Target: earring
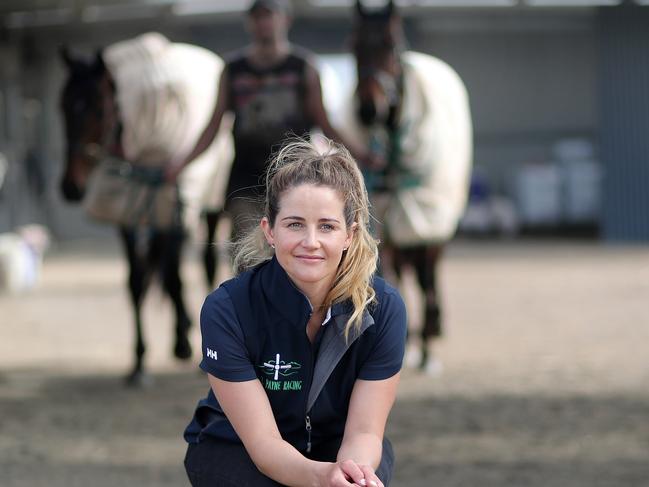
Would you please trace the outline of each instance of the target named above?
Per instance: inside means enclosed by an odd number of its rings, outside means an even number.
[[[271,244],[271,248],[275,249],[275,245],[273,244]]]
[[[348,249],[348,247],[346,247],[342,249],[344,250],[342,251],[347,251]]]

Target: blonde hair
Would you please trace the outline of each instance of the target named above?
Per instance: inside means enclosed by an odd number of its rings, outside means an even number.
[[[280,209],[281,198],[286,191],[303,184],[309,184],[328,187],[337,191],[344,202],[344,220],[349,231],[355,223],[354,236],[350,245],[343,255],[332,286],[322,305],[326,307],[349,299],[355,308],[345,326],[346,339],[351,329],[360,330],[364,310],[376,298],[371,283],[372,277],[376,270],[378,251],[377,241],[369,233],[369,201],[362,175],[355,161],[345,147],[321,136],[318,143],[299,138],[289,139],[274,157],[267,170],[264,214],[273,228]],[[261,227],[257,226],[237,243],[234,261],[235,272],[239,273],[271,258],[274,253],[266,241]]]

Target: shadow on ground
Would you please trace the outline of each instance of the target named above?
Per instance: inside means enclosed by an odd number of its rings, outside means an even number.
[[[388,432],[397,453],[397,469],[393,486],[425,487],[432,486],[513,486],[540,487],[647,486],[649,481],[649,423],[647,417],[649,398],[644,395],[559,396],[499,394],[479,397],[450,396],[417,398],[400,397],[391,416]],[[91,485],[95,487],[131,485],[159,487],[188,485],[181,465],[185,447],[181,434],[196,402],[206,391],[206,378],[198,371],[156,374],[154,386],[141,390],[127,389],[121,378],[107,375],[48,376],[41,371],[21,369],[0,374],[0,484],[4,487],[31,486],[67,487]]]

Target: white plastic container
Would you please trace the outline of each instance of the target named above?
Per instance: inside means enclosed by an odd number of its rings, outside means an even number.
[[[557,225],[561,219],[561,175],[558,167],[554,164],[527,163],[518,168],[514,177],[514,200],[521,224],[525,226],[548,226]]]

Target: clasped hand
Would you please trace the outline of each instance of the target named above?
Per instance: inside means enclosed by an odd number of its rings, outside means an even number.
[[[324,487],[348,487],[352,486],[369,487],[384,487],[384,485],[376,475],[374,470],[371,466],[358,464],[350,459],[332,464],[325,472],[325,476],[320,484]]]

